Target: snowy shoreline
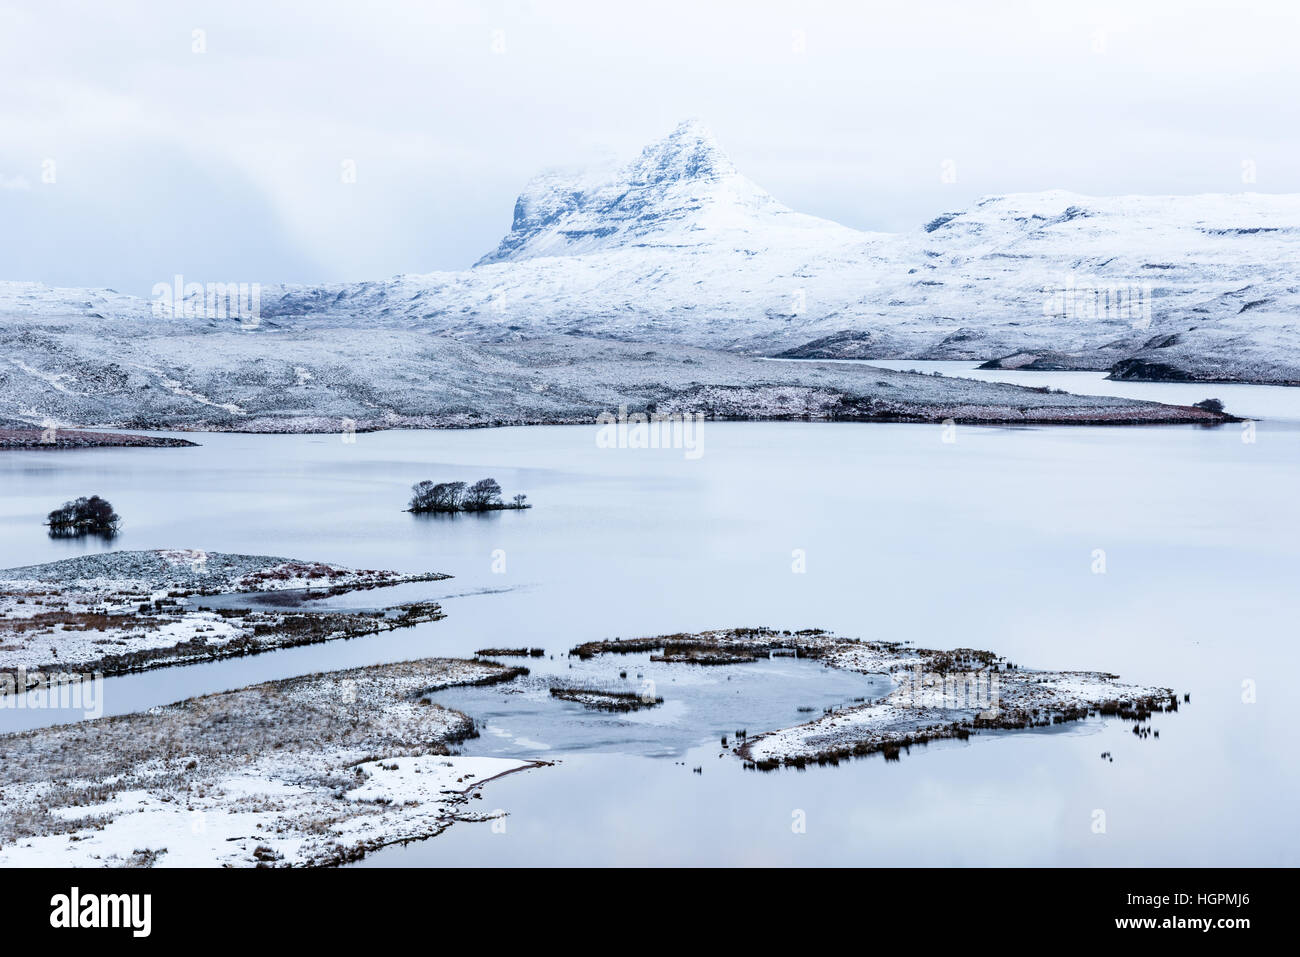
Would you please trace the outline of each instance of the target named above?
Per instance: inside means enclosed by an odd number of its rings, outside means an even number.
[[[571,648],[570,654],[585,660],[603,654],[662,651],[661,660],[682,662],[685,667],[713,664],[719,655],[737,664],[774,654],[794,654],[818,659],[829,667],[888,676],[894,685],[888,695],[853,706],[831,710],[804,724],[743,737],[729,748],[747,767],[760,770],[833,763],[880,752],[890,761],[915,745],[947,738],[965,739],[982,731],[1016,731],[1103,716],[1138,722],[1135,732],[1144,737],[1152,730],[1141,725],[1155,713],[1178,711],[1178,698],[1170,688],[1121,684],[1114,673],[1041,671],[1022,668],[991,652],[964,648],[945,651],[917,648],[907,643],[844,638],[814,628],[795,632],[758,628],[739,628],[698,633],[591,642]]]
[[[0,450],[22,449],[27,450],[56,450],[129,447],[160,448],[195,447],[196,443],[183,439],[132,434],[52,428],[0,428]]]
[[[0,866],[338,866],[387,845],[434,837],[456,821],[483,821],[505,816],[502,809],[470,810],[485,783],[508,773],[544,766],[547,762],[453,755],[453,747],[478,735],[471,718],[433,703],[427,696],[447,687],[508,682],[528,671],[485,660],[425,659],[274,681],[192,699],[150,711],[1,736],[7,775],[0,794]]]
[[[93,674],[114,675],[381,632],[443,618],[439,605],[429,602],[408,603],[380,612],[348,612],[203,608],[202,596],[307,590],[322,596],[413,582],[443,580],[451,576],[434,572],[410,575],[270,557],[175,549],[113,552],[0,571],[0,695],[62,684]]]

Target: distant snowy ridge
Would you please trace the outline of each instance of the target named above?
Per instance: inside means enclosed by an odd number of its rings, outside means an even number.
[[[684,123],[609,176],[546,174],[531,182],[517,200],[512,228],[497,247],[470,270],[401,276],[384,281],[262,288],[260,325],[243,335],[308,336],[318,331],[396,327],[483,343],[565,335],[692,346],[758,355],[818,358],[1008,359],[1014,365],[1116,370],[1115,376],[1300,383],[1300,195],[1243,194],[1096,198],[1060,191],[992,196],[900,235],[864,232],[792,211],[740,173],[700,122]],[[61,317],[90,329],[151,321],[148,301],[107,291],[53,290],[29,284],[0,283],[0,327],[27,331]],[[178,331],[229,328],[233,322],[216,318],[168,320]]]
[[[397,277],[389,282],[278,288],[265,297],[271,315],[286,321],[402,322],[467,339],[491,341],[559,334],[671,343],[792,357],[994,359],[1016,353],[1053,353],[1057,363],[1075,368],[1127,370],[1128,375],[1300,383],[1300,195],[1253,194],[1095,198],[1058,190],[988,197],[967,209],[945,213],[907,234],[867,233],[792,211],[741,174],[700,122],[684,123],[609,177],[543,175],[519,196],[511,232],[470,271]]]

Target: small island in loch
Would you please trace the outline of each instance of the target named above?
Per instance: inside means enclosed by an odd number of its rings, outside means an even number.
[[[531,508],[524,494],[515,494],[509,503],[502,503],[502,489],[495,479],[485,478],[471,484],[460,481],[437,483],[426,480],[412,486],[412,496],[406,511],[419,514],[432,513],[481,512],[504,510],[517,510]]]
[[[62,538],[96,535],[111,539],[118,533],[121,518],[109,502],[96,494],[67,502],[62,506],[50,512],[46,522],[51,537]]]
[[[981,732],[1044,728],[1093,717],[1113,717],[1135,722],[1134,733],[1146,738],[1154,714],[1178,711],[1179,699],[1171,688],[1123,684],[1111,673],[1033,670],[1021,667],[991,652],[965,648],[938,650],[919,648],[902,641],[870,641],[841,637],[819,629],[783,631],[759,627],[583,643],[569,652],[583,661],[605,654],[652,653],[651,660],[689,664],[742,664],[778,654],[818,659],[828,667],[888,677],[889,692],[847,707],[829,709],[816,719],[793,727],[742,735],[730,749],[748,768],[767,771],[783,767],[801,768],[880,753],[888,760],[898,760],[900,753],[933,740],[968,738]]]
[[[243,607],[206,607],[195,598],[267,592],[301,592],[306,599],[411,582],[443,580],[452,576],[434,572],[409,574],[380,570],[359,570],[317,562],[186,549],[161,549],[84,555],[40,565],[0,570],[0,695],[43,687],[96,672],[107,676],[377,633],[443,618],[436,602],[410,602],[379,611],[256,610]]]

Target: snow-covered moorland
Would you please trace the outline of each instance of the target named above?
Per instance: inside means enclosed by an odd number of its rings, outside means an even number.
[[[10,337],[4,346],[28,365],[57,370],[65,389],[50,391],[45,380],[0,366],[0,419],[56,420],[138,428],[173,428],[276,432],[338,432],[384,428],[431,428],[523,424],[594,424],[603,413],[617,414],[620,408],[727,418],[942,422],[1089,423],[1218,422],[1223,417],[1199,410],[1117,398],[1082,397],[1010,385],[894,372],[855,364],[774,362],[719,351],[567,337],[503,343],[471,344],[409,328],[264,331],[251,335],[228,329],[141,329],[109,323],[93,339],[75,322],[51,323],[40,337]]]
[[[739,171],[703,125],[687,121],[622,168],[600,172],[542,174],[519,194],[509,234],[471,269],[355,283],[262,287],[257,321],[226,316],[198,295],[157,316],[154,301],[106,290],[52,289],[35,284],[0,283],[0,328],[6,347],[0,373],[37,399],[27,410],[69,396],[99,396],[148,385],[165,416],[178,417],[184,407],[256,414],[263,403],[205,382],[157,339],[219,329],[278,342],[265,356],[283,366],[285,385],[321,375],[321,346],[358,386],[384,378],[382,367],[431,334],[492,343],[564,335],[811,358],[995,359],[1017,353],[1050,354],[1072,369],[1113,369],[1122,377],[1300,383],[1300,196],[1259,194],[1093,197],[1058,190],[984,197],[969,208],[948,210],[902,234],[864,232],[790,210]],[[125,350],[94,370],[58,361],[52,345],[127,331],[152,341],[149,348]],[[225,374],[238,382],[250,371],[235,348]],[[425,405],[420,413],[441,415],[442,407]],[[228,340],[208,340],[224,354]]]
[[[321,595],[450,577],[440,573],[405,575],[390,571],[349,569],[334,565],[269,557],[177,549],[90,554],[41,565],[0,570],[0,688],[0,692],[49,685],[60,674],[115,674],[385,631],[443,617],[436,603],[402,605],[385,613],[349,613],[306,611],[202,610],[201,596],[304,589]]]
[[[428,695],[447,686],[506,682],[527,670],[479,660],[427,659],[275,681],[192,699],[151,711],[4,736],[5,779],[0,788],[0,866],[327,866],[348,862],[386,844],[435,836],[456,820],[485,820],[505,812],[471,807],[481,785],[502,774],[538,766],[536,761],[451,756],[452,746],[477,735],[469,717],[431,702]]]
[[[1096,198],[1059,191],[991,196],[899,235],[862,232],[790,210],[738,171],[705,128],[685,123],[624,167],[602,174],[544,174],[519,195],[510,233],[471,269],[356,283],[261,288],[257,317],[231,316],[199,294],[167,305],[110,290],[57,289],[31,283],[0,282],[0,424],[110,425],[283,431],[334,430],[345,417],[372,428],[584,421],[634,396],[608,387],[627,374],[643,403],[680,397],[682,382],[673,357],[691,357],[694,385],[752,390],[736,397],[737,415],[790,417],[808,400],[820,415],[842,395],[933,405],[935,390],[912,378],[896,379],[884,394],[849,373],[790,369],[778,375],[735,354],[805,358],[1013,359],[1019,367],[1111,369],[1116,377],[1300,384],[1300,196],[1251,194]],[[783,409],[768,385],[803,389],[812,396]],[[997,404],[949,394],[946,403]],[[1006,392],[1004,407],[1033,405]],[[572,375],[550,361],[562,353]]]
[[[885,697],[829,712],[805,724],[746,737],[735,742],[731,750],[750,766],[767,771],[783,766],[799,767],[882,752],[887,759],[899,757],[900,751],[931,740],[968,737],[981,731],[1022,730],[1103,715],[1141,722],[1155,713],[1178,710],[1178,698],[1170,688],[1121,684],[1116,675],[1103,672],[1062,672],[1024,669],[990,652],[971,649],[925,650],[903,642],[850,640],[814,628],[796,632],[756,628],[742,628],[698,633],[585,643],[569,652],[585,659],[604,654],[664,650],[659,660],[712,663],[721,655],[734,664],[777,652],[816,658],[831,667],[890,677],[893,687]]]

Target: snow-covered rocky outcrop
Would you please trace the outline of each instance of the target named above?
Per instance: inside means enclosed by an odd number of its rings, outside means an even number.
[[[496,251],[482,258],[477,265],[559,256],[606,253],[624,249],[677,251],[698,248],[720,251],[726,247],[752,252],[781,236],[783,246],[824,242],[857,243],[863,236],[856,231],[788,209],[737,170],[702,123],[693,120],[682,124],[664,139],[645,148],[636,160],[607,177],[542,174],[518,198],[512,229]]]

